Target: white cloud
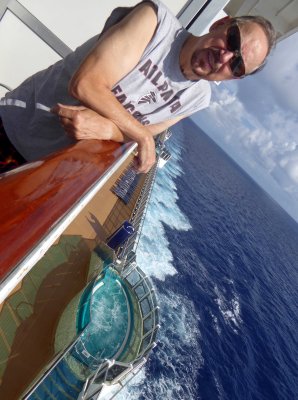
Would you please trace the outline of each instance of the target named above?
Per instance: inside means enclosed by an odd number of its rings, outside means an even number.
[[[296,150],[289,152],[281,159],[279,163],[280,167],[284,169],[287,173],[289,177],[293,182],[293,183],[298,185],[298,147]]]
[[[230,92],[227,85],[221,86],[214,88],[214,100],[209,108],[197,114],[193,119],[215,140],[244,168],[253,176],[267,176],[268,182],[273,180],[280,190],[286,192],[294,201],[291,206],[296,202],[298,211],[298,139],[297,135],[298,129],[298,122],[292,112],[286,113],[274,103],[270,112],[263,116],[263,120],[249,112],[234,92]]]

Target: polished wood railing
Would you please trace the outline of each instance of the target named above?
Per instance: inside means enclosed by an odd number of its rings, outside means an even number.
[[[91,140],[79,142],[63,151],[54,154],[40,161],[30,163],[6,174],[0,175],[0,292],[11,276],[21,273],[17,268],[22,263],[23,274],[26,273],[26,259],[32,250],[37,247],[40,243],[65,217],[93,186],[105,181],[107,177],[133,150],[134,144],[120,145],[114,142]],[[47,250],[41,245],[40,254],[35,255],[36,261]]]

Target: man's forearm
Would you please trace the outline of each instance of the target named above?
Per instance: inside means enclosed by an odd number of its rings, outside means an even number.
[[[109,140],[113,140],[119,142],[125,142],[129,140],[113,122],[90,109],[83,106],[76,106],[60,104],[56,104],[51,110],[55,114],[59,115],[60,122],[67,134],[78,140],[90,139]]]
[[[80,100],[80,102],[100,115],[106,118],[116,125],[121,132],[131,140],[137,142],[138,146],[138,163],[137,168],[139,172],[148,172],[154,163],[155,161],[155,144],[151,132],[132,116],[123,107],[114,96],[109,88],[107,88],[103,85],[93,85],[90,83],[94,80],[85,79],[82,77],[76,81],[76,74],[71,82],[70,88],[70,92],[72,96]],[[119,132],[115,135],[119,137]]]
[[[151,135],[150,130],[145,127],[125,110],[124,108],[115,97],[109,88],[102,85],[98,85],[94,88],[94,82],[90,79],[86,79],[82,76],[75,74],[70,83],[70,94],[81,102],[85,106],[93,110],[97,113],[113,123],[117,127],[110,127],[115,138],[114,140],[120,141],[122,135],[124,135],[130,139],[138,143],[142,143],[143,139]]]
[[[107,119],[107,123],[109,127],[109,132],[111,136],[110,139],[111,140],[122,143],[131,141],[131,139],[127,136],[119,129],[117,125],[115,125],[112,121],[108,120]]]

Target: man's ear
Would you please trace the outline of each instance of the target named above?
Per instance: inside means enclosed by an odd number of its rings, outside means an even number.
[[[214,31],[216,29],[220,26],[228,23],[232,18],[233,17],[227,16],[226,16],[222,18],[218,20],[217,20],[210,26],[209,31],[210,32]]]

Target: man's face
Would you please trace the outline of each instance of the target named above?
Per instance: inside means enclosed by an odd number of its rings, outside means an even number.
[[[229,30],[230,23],[226,22],[211,29],[209,33],[200,37],[191,36],[185,43],[181,51],[180,58],[180,63],[181,69],[186,78],[192,80],[196,80],[203,79],[211,81],[220,81],[235,78],[230,65],[230,60],[234,57],[234,53],[229,50],[227,38]],[[256,23],[247,23],[244,25],[240,26],[241,52],[245,67],[245,75],[253,71],[262,64],[266,56],[268,48],[268,42],[265,34],[262,28]]]

